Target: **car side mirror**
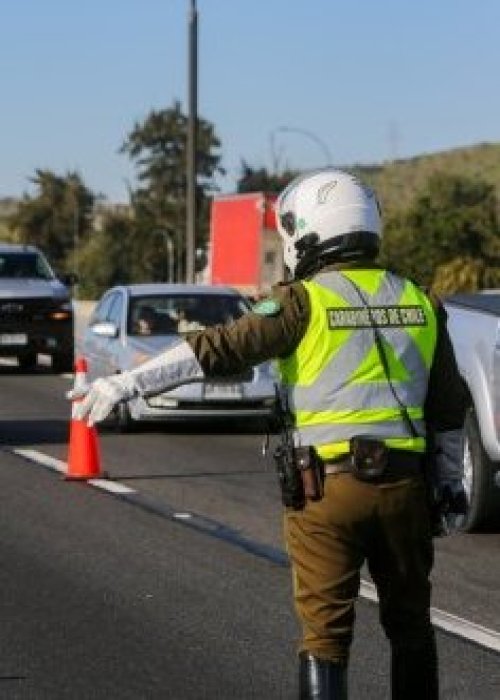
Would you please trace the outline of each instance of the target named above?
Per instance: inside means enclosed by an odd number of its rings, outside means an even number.
[[[100,337],[112,338],[116,338],[119,333],[119,329],[116,324],[109,321],[104,321],[102,322],[98,322],[91,326],[92,333]]]

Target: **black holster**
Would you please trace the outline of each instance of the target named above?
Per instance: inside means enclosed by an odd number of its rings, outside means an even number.
[[[312,446],[295,448],[289,445],[282,444],[275,449],[274,456],[280,485],[283,505],[298,511],[305,507],[306,500],[316,501],[322,499],[324,488],[324,468],[322,462]]]
[[[321,500],[324,493],[324,463],[318,456],[313,446],[303,447],[295,448],[295,455],[297,466],[301,476],[305,499],[315,501]]]

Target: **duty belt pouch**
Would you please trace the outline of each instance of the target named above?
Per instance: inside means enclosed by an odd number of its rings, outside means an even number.
[[[324,493],[324,465],[316,453],[315,449],[311,446],[295,448],[295,460],[302,479],[303,490],[305,499],[315,501],[321,500]]]
[[[388,464],[388,450],[385,444],[381,441],[375,439],[360,437],[355,437],[350,440],[350,455],[353,475],[359,480],[369,482],[378,480],[385,474]]]

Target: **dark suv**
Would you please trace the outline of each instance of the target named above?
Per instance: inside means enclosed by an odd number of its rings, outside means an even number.
[[[74,351],[74,316],[69,287],[71,280],[70,275],[65,279],[58,279],[43,254],[35,246],[0,243],[0,356],[15,356],[23,369],[33,368],[37,362],[37,353],[51,354],[53,370],[58,372],[71,371],[73,367]]]

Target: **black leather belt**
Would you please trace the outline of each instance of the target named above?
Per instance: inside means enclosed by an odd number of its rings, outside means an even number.
[[[389,453],[388,463],[383,475],[377,479],[381,483],[387,481],[393,481],[423,474],[423,454],[401,450],[390,450]],[[324,470],[326,475],[345,473],[352,473],[354,469],[352,464],[350,455],[345,455],[338,459],[324,462]]]

